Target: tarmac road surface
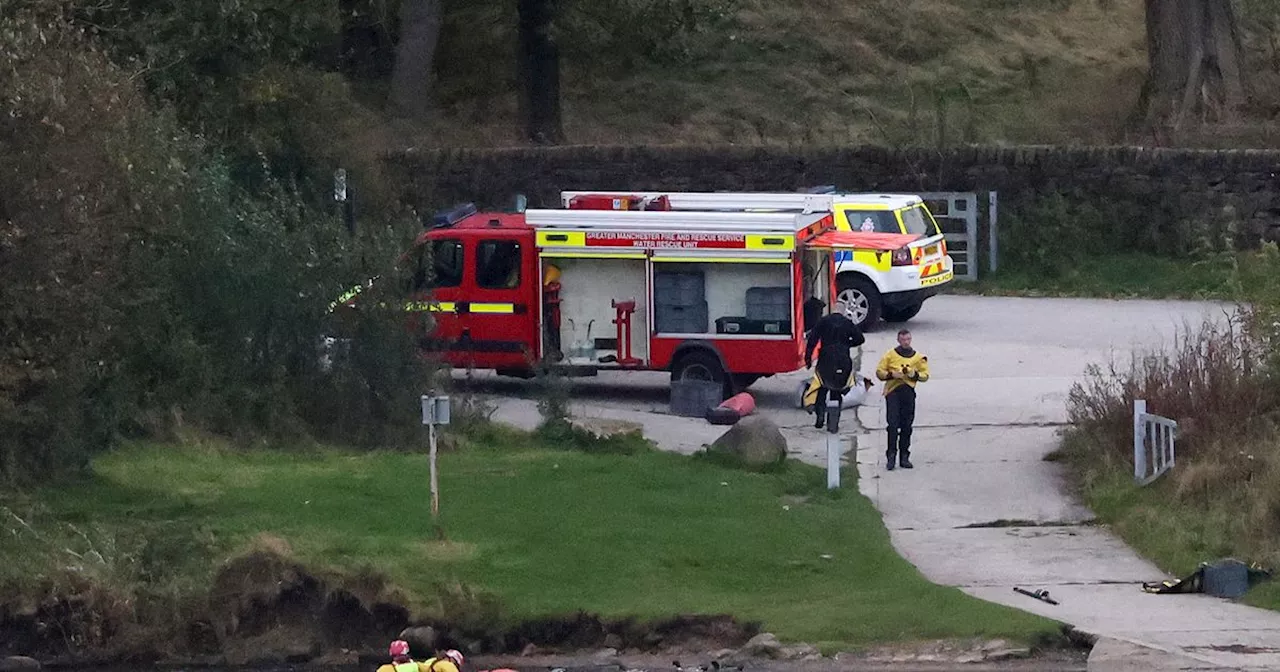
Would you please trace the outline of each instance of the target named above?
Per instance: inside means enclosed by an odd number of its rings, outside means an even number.
[[[884,471],[884,412],[878,384],[857,412],[861,427],[845,418],[845,429],[856,438],[861,491],[879,508],[896,549],[933,582],[956,586],[977,597],[1049,616],[1103,637],[1090,660],[1090,669],[1280,669],[1280,614],[1201,595],[1154,595],[1141,592],[1141,582],[1170,578],[1102,528],[1087,524],[1093,515],[1064,490],[1059,466],[1041,459],[1057,447],[1057,433],[1067,419],[1066,396],[1089,364],[1127,363],[1134,353],[1173,344],[1177,331],[1226,317],[1231,307],[1216,303],[1119,300],[1006,298],[943,295],[930,300],[918,317],[910,322],[915,347],[929,357],[932,379],[920,387],[912,454],[915,470]],[[718,437],[725,428],[667,414],[668,374],[654,373],[608,373],[574,382],[574,416],[635,421],[662,448],[690,454]],[[759,409],[784,429],[793,457],[825,465],[825,434],[812,428],[812,417],[795,408],[798,387],[809,375],[803,371],[762,379],[750,388]],[[494,419],[529,428],[537,425],[534,383],[476,374],[472,388],[498,401]],[[882,325],[865,344],[861,372],[869,377],[879,356],[894,344],[896,325]],[[1048,590],[1061,604],[1052,605],[1013,592],[1014,586]],[[1000,521],[1032,521],[1013,528]]]

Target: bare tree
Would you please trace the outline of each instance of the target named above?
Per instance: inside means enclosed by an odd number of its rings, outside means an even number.
[[[1149,123],[1180,128],[1183,124],[1228,121],[1236,119],[1246,99],[1241,64],[1242,47],[1236,15],[1230,0],[1146,0],[1146,18],[1149,70],[1141,95],[1141,108]]]
[[[551,32],[556,10],[556,0],[518,0],[519,52],[518,58],[521,87],[520,108],[526,124],[526,136],[534,142],[554,144],[562,141],[563,135],[560,101],[560,65],[559,52]]]
[[[430,103],[432,67],[441,29],[441,0],[403,0],[401,4],[399,37],[391,81],[390,102],[395,111],[408,117],[419,118],[426,116]]]

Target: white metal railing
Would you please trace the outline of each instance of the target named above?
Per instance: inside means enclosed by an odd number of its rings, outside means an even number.
[[[1177,422],[1171,419],[1147,413],[1145,400],[1135,400],[1133,422],[1134,470],[1135,483],[1144,486],[1154,481],[1175,465],[1175,445],[1177,434]]]

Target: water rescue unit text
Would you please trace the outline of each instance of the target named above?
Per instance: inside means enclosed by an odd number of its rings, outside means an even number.
[[[588,232],[585,238],[587,246],[632,247],[675,248],[740,248],[745,246],[746,238],[744,234],[721,233],[665,232],[609,232]]]

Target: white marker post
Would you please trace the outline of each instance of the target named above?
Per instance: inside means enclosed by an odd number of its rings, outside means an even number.
[[[1147,460],[1147,447],[1145,441],[1145,433],[1143,425],[1143,417],[1146,413],[1146,400],[1134,400],[1133,423],[1134,476],[1135,482],[1142,483],[1147,476],[1148,467]]]
[[[433,522],[436,526],[438,536],[444,537],[438,523],[439,505],[437,455],[437,425],[448,425],[450,421],[450,400],[448,396],[432,396],[422,395],[421,399],[422,411],[422,422],[429,427],[429,453],[431,508]]]
[[[839,489],[840,483],[841,437],[838,433],[839,429],[839,417],[842,411],[840,402],[835,399],[829,399],[827,403],[827,414],[826,423],[828,432],[826,440],[827,474],[827,489]]]
[[[827,454],[827,485],[828,489],[838,489],[840,486],[840,450],[842,442],[840,436],[835,434],[828,434],[826,446]]]

